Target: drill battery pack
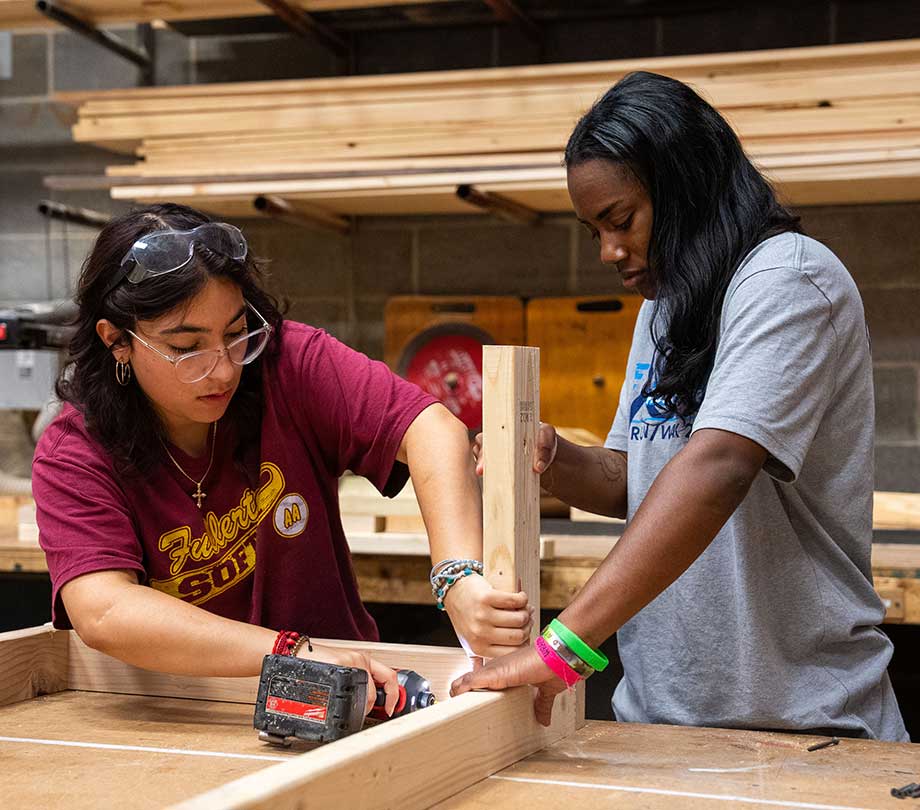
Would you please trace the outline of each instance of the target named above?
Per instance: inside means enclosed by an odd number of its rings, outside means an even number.
[[[254,717],[254,727],[260,731],[260,738],[271,743],[287,745],[292,737],[311,742],[323,743],[336,740],[362,729],[366,709],[367,673],[362,669],[344,667],[283,655],[266,655],[263,663]]]

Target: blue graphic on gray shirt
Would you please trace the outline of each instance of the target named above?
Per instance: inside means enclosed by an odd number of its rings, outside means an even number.
[[[689,438],[693,424],[693,415],[685,417],[669,412],[662,401],[644,395],[645,384],[651,373],[652,363],[637,362],[634,369],[632,384],[632,398],[629,411],[629,441],[684,440]]]

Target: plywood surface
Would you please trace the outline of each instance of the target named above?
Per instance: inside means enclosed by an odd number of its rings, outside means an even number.
[[[67,691],[0,708],[0,795],[3,806],[76,810],[106,808],[140,809],[159,808],[292,757],[297,753],[271,748],[260,742],[252,726],[252,706],[175,698],[126,696]]]
[[[808,753],[807,746],[827,738],[729,730],[591,722],[573,735],[517,763],[436,806],[440,810],[500,810],[525,807],[529,810],[557,810],[562,807],[642,808],[646,810],[696,810],[700,808],[807,808],[811,810],[861,810],[905,807],[905,801],[892,798],[889,790],[920,779],[920,746],[846,739],[836,746]]]

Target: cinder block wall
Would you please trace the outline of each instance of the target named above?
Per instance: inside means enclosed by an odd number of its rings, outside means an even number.
[[[480,215],[465,217],[359,219],[355,233],[348,237],[262,220],[241,221],[255,252],[272,260],[270,287],[290,302],[289,316],[321,326],[374,357],[383,356],[383,303],[393,294],[510,294],[526,296],[620,292],[617,277],[599,263],[594,245],[571,216],[552,216],[537,228],[507,225]],[[35,210],[42,197],[111,212],[125,210],[103,191],[49,193],[41,179],[52,174],[99,174],[105,165],[131,159],[70,143],[71,112],[51,99],[56,91],[131,86],[137,83],[136,69],[75,35],[61,30],[14,32],[12,39],[13,78],[0,81],[0,302],[68,296],[95,231],[45,220]],[[877,488],[920,491],[920,436],[917,401],[920,358],[920,203],[812,208],[801,211],[807,231],[833,248],[852,271],[863,295],[873,341],[877,404]],[[826,0],[822,2],[713,2],[704,10],[653,16],[633,13],[614,20],[547,23],[544,53],[547,62],[558,62],[794,46],[920,36],[916,0]],[[157,32],[157,84],[230,81],[334,75],[336,64],[321,47],[284,34],[237,36],[185,36],[166,30]],[[537,48],[516,30],[500,26],[354,32],[358,72],[371,73],[522,64],[538,60]],[[10,472],[27,473],[30,450],[17,415],[0,413],[0,458]],[[112,30],[130,41],[136,36],[132,27]]]

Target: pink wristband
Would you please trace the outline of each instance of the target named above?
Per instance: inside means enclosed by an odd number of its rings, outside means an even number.
[[[534,644],[535,648],[543,661],[564,683],[569,690],[581,679],[578,673],[567,664],[550,646],[542,636],[538,636]]]

